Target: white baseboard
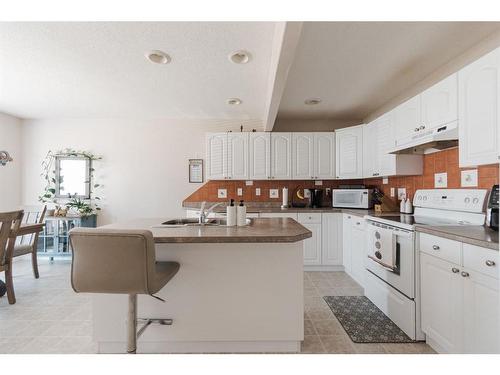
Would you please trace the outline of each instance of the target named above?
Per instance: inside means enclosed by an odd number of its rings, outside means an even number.
[[[309,271],[307,272],[314,271],[326,272],[331,271],[345,271],[344,266],[340,265],[320,265],[316,266],[310,265],[304,265],[304,271]]]
[[[301,341],[217,341],[195,342],[140,342],[140,339],[137,345],[137,353],[267,353],[299,353],[301,348]],[[98,353],[117,354],[122,353],[126,353],[126,342],[98,342]]]

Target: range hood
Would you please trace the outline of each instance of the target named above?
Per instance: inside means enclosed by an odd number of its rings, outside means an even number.
[[[458,146],[458,120],[431,130],[419,132],[414,135],[407,137],[396,142],[396,148],[389,153],[394,154],[426,154],[453,147]]]

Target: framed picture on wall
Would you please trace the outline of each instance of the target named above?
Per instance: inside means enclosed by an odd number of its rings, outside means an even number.
[[[203,170],[203,159],[189,159],[189,182],[192,183],[203,183],[204,179]]]

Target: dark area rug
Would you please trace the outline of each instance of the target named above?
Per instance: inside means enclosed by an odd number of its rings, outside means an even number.
[[[393,322],[367,298],[363,296],[325,296],[324,299],[342,326],[353,342],[358,343],[410,343],[415,341],[411,339]]]

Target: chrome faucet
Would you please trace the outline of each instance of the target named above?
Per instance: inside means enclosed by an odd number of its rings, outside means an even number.
[[[222,204],[222,202],[216,203],[207,209],[205,211],[205,207],[207,202],[205,201],[204,200],[201,204],[200,208],[199,219],[199,224],[205,224],[208,218],[208,215],[218,206]]]

